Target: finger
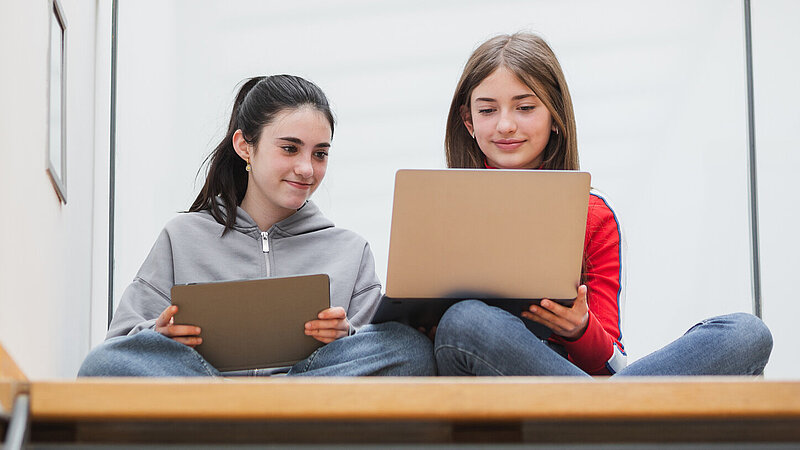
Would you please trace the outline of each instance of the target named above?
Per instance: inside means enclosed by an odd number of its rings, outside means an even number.
[[[165,309],[159,316],[156,320],[155,327],[163,327],[169,324],[170,321],[179,308],[175,305],[171,305]]]
[[[348,330],[348,325],[346,320],[340,319],[332,319],[330,320],[315,320],[307,322],[304,327],[306,330],[321,329],[327,329]]]
[[[547,318],[543,317],[537,313],[533,313],[526,311],[522,313],[523,317],[530,320],[543,325],[552,330],[555,331],[555,328],[558,328],[557,325]]]
[[[162,333],[166,336],[174,337],[175,336],[198,336],[201,332],[201,328],[191,325],[170,325],[163,328]]]
[[[343,325],[343,321],[339,319],[333,319],[331,320],[315,320],[307,322],[304,326],[304,329],[308,330],[327,329],[344,329]]]
[[[547,299],[542,299],[539,305],[539,307],[547,310],[551,312],[555,315],[561,317],[566,316],[568,313],[570,308],[568,308],[554,301]],[[531,306],[536,306],[535,304]]]
[[[531,305],[530,312],[524,312],[523,316],[538,323],[540,323],[546,326],[555,332],[567,330],[570,326],[570,322],[566,318],[558,316],[549,310],[535,305]]]
[[[321,337],[313,336],[313,338],[325,344],[328,344],[336,340],[335,338],[325,338]]]
[[[581,326],[585,321],[588,313],[587,292],[586,286],[582,285],[578,287],[578,294],[574,302],[570,307],[566,307],[550,300],[543,300],[542,306],[547,307],[555,315],[562,319],[561,321],[553,320],[570,333]]]
[[[176,341],[177,342],[193,347],[201,344],[202,342],[202,338],[200,337],[173,337],[172,339]]]
[[[578,295],[572,307],[568,308],[558,305],[558,308],[553,306],[554,302],[547,300],[543,300],[541,306],[531,305],[530,312],[523,313],[523,317],[528,318],[549,327],[556,334],[570,338],[578,337],[585,330],[588,320],[588,311],[587,290],[586,286],[580,285],[578,291]],[[550,306],[552,310],[544,308],[544,306]]]
[[[345,336],[347,334],[346,331],[334,329],[312,329],[310,330],[304,330],[304,333],[307,335],[327,337],[332,337],[336,338]]]
[[[571,308],[566,307],[550,300],[546,300],[540,309],[545,309],[544,306],[548,307],[547,311],[552,312],[552,317],[547,316],[549,320],[562,332],[558,334],[569,333],[580,325],[582,318],[585,314],[585,311],[581,310],[581,305],[574,303]]]
[[[346,318],[346,312],[343,307],[332,307],[321,311],[318,315],[318,319],[342,319]]]
[[[569,328],[580,324],[588,309],[586,302],[586,289],[583,285],[578,287],[578,295],[570,308],[549,299],[543,299],[540,303],[540,308],[550,311],[562,321],[551,319],[550,320],[560,323],[564,328]],[[536,304],[531,306],[535,308]]]
[[[535,316],[540,317],[546,320],[553,322],[557,321],[561,317],[556,312],[544,307],[540,305],[533,304],[529,306],[529,310],[526,312]]]
[[[346,333],[340,330],[328,329],[322,329],[318,330],[305,330],[305,334],[310,336],[326,338],[337,339],[346,335]]]

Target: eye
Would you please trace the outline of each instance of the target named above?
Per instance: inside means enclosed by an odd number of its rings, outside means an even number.
[[[318,151],[314,152],[314,157],[320,160],[323,160],[327,158],[328,157],[328,153],[329,152],[320,150],[321,151]]]
[[[478,111],[479,114],[483,114],[484,115],[489,114],[495,111],[495,109],[493,108],[479,108]]]
[[[524,106],[520,106],[519,109],[523,111],[533,111],[535,108],[535,106],[531,105],[528,105]]]
[[[286,152],[292,154],[297,153],[298,150],[296,146],[292,145],[284,145],[280,147]]]

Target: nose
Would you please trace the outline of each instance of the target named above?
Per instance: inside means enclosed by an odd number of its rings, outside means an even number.
[[[515,122],[509,113],[503,112],[501,114],[496,127],[497,131],[502,134],[511,134],[516,131],[516,124]]]
[[[305,179],[313,176],[314,171],[312,163],[310,158],[301,158],[296,158],[296,163],[294,169],[295,174]]]

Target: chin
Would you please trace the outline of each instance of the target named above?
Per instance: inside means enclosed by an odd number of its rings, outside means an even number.
[[[507,159],[502,159],[498,162],[502,168],[507,169],[524,169],[537,168],[535,167],[530,167],[533,160],[528,158],[509,158]]]
[[[282,206],[287,209],[290,210],[296,210],[303,206],[305,204],[305,200],[298,202],[288,202]]]
[[[287,208],[296,210],[303,206],[309,198],[310,197],[303,197],[301,198],[297,198],[287,202],[286,206]]]

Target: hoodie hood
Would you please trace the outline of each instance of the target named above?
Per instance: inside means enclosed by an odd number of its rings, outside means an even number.
[[[289,217],[278,222],[267,230],[270,234],[279,234],[285,236],[294,236],[313,232],[334,227],[334,223],[322,214],[320,210],[313,201],[308,200],[305,204]],[[260,231],[254,219],[244,210],[239,206],[236,207],[236,220],[234,225],[234,229],[239,232],[250,235],[255,233],[255,237],[260,238]],[[227,212],[224,205],[220,199],[216,199],[224,217],[227,217]],[[209,211],[203,211],[213,220],[214,220]]]

